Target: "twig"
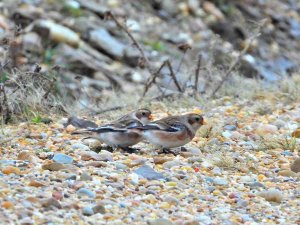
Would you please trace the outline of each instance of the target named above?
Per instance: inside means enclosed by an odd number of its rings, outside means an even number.
[[[195,72],[195,76],[194,91],[195,93],[198,92],[198,83],[200,71],[201,63],[202,59],[202,55],[200,53],[198,56],[197,66]]]
[[[237,66],[241,59],[245,54],[248,50],[254,39],[255,39],[260,36],[260,33],[258,33],[250,37],[248,42],[244,48],[240,53],[237,58],[231,65],[230,67],[225,74],[221,81],[216,88],[215,88],[210,97],[211,98],[215,97],[215,96],[218,91],[222,86],[227,79],[228,79],[231,74],[231,73],[235,68]]]
[[[102,110],[94,112],[93,115],[95,115],[108,112],[116,110],[122,109],[128,106],[116,106],[114,107],[113,107]]]
[[[13,138],[8,138],[0,141],[0,145],[4,145],[4,144],[13,140]]]
[[[144,91],[140,100],[138,101],[141,101],[148,91],[149,89],[155,81],[156,77],[158,76],[160,72],[166,64],[166,61],[164,61],[156,72],[151,75],[145,85]]]
[[[176,92],[178,93],[173,93],[160,95],[152,98],[151,100],[162,101],[163,99],[174,98],[172,99],[179,98],[180,98],[184,96],[184,93],[180,93]]]
[[[183,92],[182,89],[179,84],[175,74],[174,73],[172,66],[169,60],[166,60],[166,63],[169,69],[170,73],[171,76],[179,92]]]
[[[151,71],[150,64],[150,63],[143,50],[139,43],[136,40],[125,25],[117,19],[111,11],[106,12],[106,18],[112,18],[115,22],[128,36],[132,41],[135,46],[136,46],[140,53],[142,57],[142,59],[146,67]]]
[[[3,93],[3,102],[0,102],[1,109],[2,110],[0,111],[5,110],[3,106],[2,108],[2,105],[5,106],[6,110],[6,114],[4,118],[5,125],[9,121],[11,117],[11,110],[10,112],[9,107],[7,97],[5,90],[5,86],[4,83],[0,83],[0,93]]]
[[[179,72],[185,57],[186,53],[190,48],[191,50],[191,46],[188,44],[185,43],[183,44],[178,45],[178,49],[182,50],[183,52],[183,54],[179,63],[178,67],[176,71],[176,74]]]
[[[50,92],[53,88],[57,80],[58,79],[54,78],[53,79],[50,84],[48,89],[43,96],[44,99],[47,99]]]
[[[9,64],[10,60],[7,60],[2,66],[2,64],[1,62],[0,69],[3,71],[5,67]]]

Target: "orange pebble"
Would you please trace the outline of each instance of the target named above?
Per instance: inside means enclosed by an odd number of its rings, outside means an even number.
[[[7,175],[12,173],[19,174],[17,175],[21,174],[21,172],[19,168],[11,166],[8,166],[4,168],[3,167],[2,172]]]
[[[6,209],[14,208],[13,207],[13,203],[9,201],[6,201],[2,202],[2,207]]]
[[[68,125],[66,128],[66,131],[69,133],[71,133],[75,131],[76,129],[77,128],[72,125]]]

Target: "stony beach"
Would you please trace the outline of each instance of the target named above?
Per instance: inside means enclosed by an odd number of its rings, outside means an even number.
[[[198,112],[203,114],[207,122],[198,132],[194,140],[176,155],[170,154],[157,154],[157,149],[146,143],[141,143],[136,146],[142,150],[131,154],[118,150],[111,152],[104,149],[98,141],[71,134],[76,128],[72,125],[64,126],[67,118],[55,118],[48,124],[21,123],[2,127],[0,137],[0,185],[1,205],[0,220],[2,224],[147,224],[155,225],[238,224],[300,224],[299,214],[300,200],[300,161],[299,154],[300,132],[299,128],[300,118],[300,103],[285,104],[268,99],[260,100],[262,108],[248,101],[239,101],[226,97],[215,101],[204,109],[198,108],[190,108],[172,109],[172,113]],[[153,110],[156,120],[169,114],[163,110]],[[96,119],[97,125],[108,121],[104,118]]]

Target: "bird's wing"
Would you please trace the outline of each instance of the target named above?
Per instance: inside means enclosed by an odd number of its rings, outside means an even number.
[[[125,120],[120,120],[117,122],[108,124],[95,128],[88,128],[88,130],[94,132],[98,133],[113,132],[125,132],[129,130],[127,129],[131,129],[142,125],[142,123],[137,120],[129,119]]]
[[[140,129],[143,130],[159,130],[169,132],[177,132],[182,130],[186,128],[187,127],[176,118],[178,117],[172,116],[174,117],[170,117],[155,121],[146,125],[141,127]]]

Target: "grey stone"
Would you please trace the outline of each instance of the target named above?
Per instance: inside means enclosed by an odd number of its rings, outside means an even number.
[[[164,178],[163,174],[156,172],[154,169],[147,165],[144,165],[142,166],[133,172],[149,180],[158,180],[165,179],[165,176]]]
[[[238,128],[234,125],[225,125],[224,128],[224,130],[233,131],[234,131]]]
[[[96,198],[96,193],[86,188],[81,188],[77,191],[77,195],[82,196],[87,196],[91,198]]]
[[[94,179],[88,174],[89,173],[83,172],[80,177],[80,180],[83,181],[90,181]]]
[[[228,181],[226,179],[222,178],[216,178],[214,179],[213,180],[213,184],[218,185],[227,186],[228,185]]]
[[[82,210],[82,214],[86,216],[90,216],[94,214],[94,212],[92,208],[88,206],[85,206]]]
[[[91,149],[89,147],[81,143],[76,143],[72,145],[72,149],[75,150],[89,151]]]
[[[57,154],[56,153],[52,159],[55,162],[65,164],[71,164],[73,162],[73,158],[70,156],[60,153]]]
[[[154,220],[149,222],[149,225],[173,225],[173,224],[170,220],[162,218],[158,218],[160,219],[156,219]]]
[[[92,208],[94,213],[96,214],[97,213],[105,214],[105,207],[102,205],[97,205]]]

